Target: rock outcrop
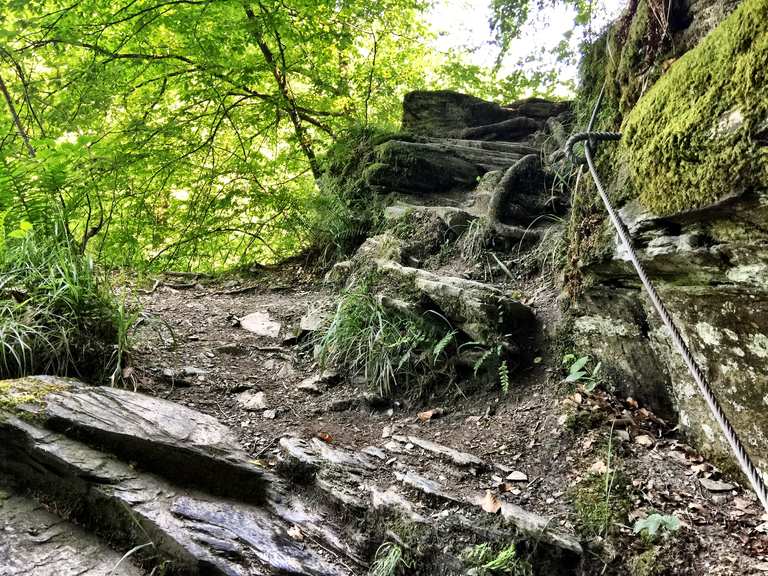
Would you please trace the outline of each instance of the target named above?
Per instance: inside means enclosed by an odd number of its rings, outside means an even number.
[[[247,458],[230,431],[210,417],[177,404],[123,390],[90,387],[69,379],[34,377],[0,383],[0,473],[13,479],[17,489],[31,490],[37,497],[83,527],[108,537],[112,544],[131,551],[131,560],[177,574],[237,576],[288,574],[311,576],[347,576],[365,571],[383,538],[393,538],[431,561],[413,567],[419,575],[459,575],[467,571],[462,557],[466,547],[482,542],[515,543],[520,554],[534,561],[535,574],[576,575],[583,551],[577,538],[552,528],[548,519],[507,504],[498,518],[480,509],[471,497],[432,480],[386,466],[387,451],[376,446],[357,452],[314,439],[306,440],[288,435],[279,440],[280,464],[270,473]],[[13,524],[0,543],[3,574],[71,574],[139,576],[135,565],[106,550],[99,540],[34,507],[29,501],[13,496],[7,504],[0,501],[0,521]],[[458,468],[484,472],[487,464],[473,455],[412,436],[406,448],[392,447],[398,452],[419,448]],[[22,531],[27,524],[43,528],[35,541]],[[445,514],[439,504],[447,500],[457,508]],[[401,484],[415,494],[415,499],[396,487]]]
[[[661,66],[645,78],[650,88],[643,94],[634,91],[631,83],[609,65],[602,74],[614,78],[618,92],[609,91],[607,109],[622,110],[625,134],[620,148],[604,146],[599,154],[612,158],[604,177],[630,231],[640,257],[731,420],[762,470],[768,473],[768,421],[763,416],[768,406],[768,309],[765,304],[768,299],[768,177],[763,126],[768,126],[768,110],[759,94],[766,90],[765,65],[768,55],[764,29],[768,6],[764,0],[745,0],[733,14],[734,2],[694,2],[682,5],[672,23],[673,48],[660,47],[647,57],[655,67],[666,57],[677,58],[661,76]],[[640,286],[628,261],[606,224],[601,210],[574,212],[574,229],[581,229],[572,246],[572,256],[584,286],[575,300],[574,337],[580,350],[591,351],[604,360],[620,391],[637,399],[678,423],[693,443],[726,462],[731,459],[726,443]],[[629,30],[624,52],[632,51],[632,40],[654,23],[646,18],[648,6],[643,2],[623,19]],[[646,65],[629,59],[619,59],[633,70]],[[599,73],[593,79],[598,90],[602,80]],[[612,38],[620,32],[616,27],[607,34]]]

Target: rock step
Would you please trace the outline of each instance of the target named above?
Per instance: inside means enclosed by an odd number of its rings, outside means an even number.
[[[460,554],[466,546],[480,542],[516,543],[521,551],[531,557],[536,574],[556,575],[577,574],[583,552],[580,542],[573,536],[553,529],[550,519],[526,511],[512,504],[499,502],[496,513],[488,513],[476,501],[455,493],[438,482],[404,466],[400,462],[385,461],[386,456],[376,446],[357,452],[332,446],[315,439],[308,441],[294,437],[283,437],[279,443],[283,471],[290,474],[305,486],[320,493],[319,497],[367,518],[370,525],[383,526],[384,533],[379,536],[400,538],[404,525],[412,525],[405,533],[420,534],[420,542],[409,544],[419,547],[431,541],[440,542],[445,564],[458,567],[456,571],[440,572],[448,574],[464,574]],[[476,457],[433,442],[415,437],[393,437],[391,443],[409,442],[431,453],[439,455],[460,467],[485,465]],[[385,489],[379,488],[388,477],[419,497],[410,501],[391,484]],[[404,448],[397,446],[396,454],[402,453]]]
[[[111,549],[99,538],[49,512],[34,500],[7,492],[0,488],[0,575],[5,576],[140,576],[145,573],[135,565],[130,558],[121,562],[122,554]]]
[[[524,156],[530,154],[537,154],[541,151],[536,147],[521,143],[463,139],[451,138],[440,138],[428,137],[423,139],[428,142],[452,145],[464,148],[474,148],[486,151],[492,151],[504,153],[508,155],[513,155]]]
[[[477,218],[477,216],[461,208],[453,206],[428,206],[417,204],[413,204],[402,201],[398,201],[384,209],[383,215],[385,220],[391,224],[395,223],[411,214],[419,215],[424,214],[431,214],[435,216],[445,223],[450,229],[454,230],[464,228],[473,220]]]
[[[210,416],[166,400],[115,388],[87,386],[75,380],[43,376],[36,376],[4,382],[3,396],[7,404],[15,406],[14,411],[19,418],[31,419],[52,431],[60,431],[87,444],[109,451],[126,461],[136,462],[145,469],[167,477],[179,484],[190,483],[226,497],[242,498],[257,503],[264,499],[269,474],[251,464],[231,430]],[[38,401],[26,402],[22,400],[35,395]]]
[[[524,154],[516,151],[486,150],[474,145],[455,144],[455,141],[436,139],[426,142],[417,142],[392,139],[376,146],[374,152],[374,161],[364,170],[364,178],[369,185],[391,192],[396,191],[415,194],[444,193],[455,190],[469,190],[474,187],[479,177],[488,171],[504,170],[515,164]]]
[[[527,306],[512,298],[496,287],[483,283],[452,276],[441,275],[421,269],[404,266],[391,260],[378,259],[374,261],[376,267],[385,277],[389,277],[395,286],[406,286],[417,291],[434,303],[451,322],[453,326],[461,330],[477,342],[488,344],[503,341],[509,352],[517,353],[526,348],[530,339],[534,337],[536,329],[536,320],[533,311]]]
[[[532,147],[525,145],[512,145],[495,149],[481,148],[482,141],[451,139],[432,138],[427,142],[408,142],[393,140],[381,145],[380,149],[385,152],[387,158],[396,155],[404,155],[409,152],[413,154],[428,152],[459,158],[481,168],[483,172],[507,168],[525,155],[523,151],[529,151]]]

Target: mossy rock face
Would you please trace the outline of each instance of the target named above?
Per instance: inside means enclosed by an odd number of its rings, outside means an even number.
[[[768,0],[745,0],[742,5],[692,50],[679,59],[670,69],[640,100],[624,121],[621,151],[630,168],[632,180],[640,191],[640,201],[656,214],[670,214],[704,206],[732,193],[768,187],[768,99],[764,97],[768,82],[768,36],[764,29],[768,16]]]
[[[66,390],[70,385],[66,379],[58,378],[42,379],[37,377],[6,380],[0,380],[0,409],[12,413],[22,412],[21,407],[44,405],[49,394]]]

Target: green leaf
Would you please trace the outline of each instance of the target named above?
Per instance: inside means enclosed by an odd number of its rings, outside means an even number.
[[[680,521],[675,515],[662,515],[657,513],[653,513],[647,517],[636,521],[633,528],[634,533],[653,539],[666,532],[676,532],[680,527]]]
[[[571,373],[566,377],[565,382],[574,382],[578,381],[585,376],[586,376],[587,372],[581,371],[579,372]]]
[[[587,356],[583,356],[574,362],[570,367],[570,373],[574,373],[582,370],[589,361],[591,357]]]

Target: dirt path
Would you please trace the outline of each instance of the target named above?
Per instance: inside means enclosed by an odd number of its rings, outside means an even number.
[[[611,495],[610,507],[626,506],[632,520],[653,512],[677,515],[684,527],[652,549],[642,543],[629,526],[618,526],[616,535],[607,542],[598,537],[588,538],[591,574],[768,574],[768,535],[754,497],[683,443],[654,416],[632,402],[620,401],[605,393],[568,390],[560,381],[559,359],[545,345],[540,352],[542,360],[532,370],[515,375],[509,395],[503,398],[497,390],[440,390],[426,402],[383,402],[343,377],[322,380],[314,388],[300,385],[321,371],[312,358],[312,344],[290,338],[306,309],[333,303],[333,290],[295,265],[248,278],[173,287],[173,281],[158,284],[153,292],[140,296],[145,312],[132,362],[132,376],[140,389],[190,406],[214,416],[237,431],[248,452],[267,466],[274,465],[278,439],[284,436],[317,437],[336,446],[359,450],[372,446],[385,451],[390,470],[408,469],[438,481],[466,499],[481,496],[489,489],[497,498],[550,517],[565,530],[584,532],[585,500],[590,472],[616,466],[626,481],[626,494]],[[409,436],[434,441],[494,462],[486,473],[453,467],[415,447]],[[282,325],[276,337],[255,335],[241,327],[237,320],[257,311]],[[539,290],[538,314],[545,317],[554,304],[551,291]],[[710,492],[701,480],[730,483]],[[428,419],[417,414],[437,407],[444,413]],[[385,483],[391,479],[386,470],[378,478]],[[655,553],[636,561],[650,548]]]

